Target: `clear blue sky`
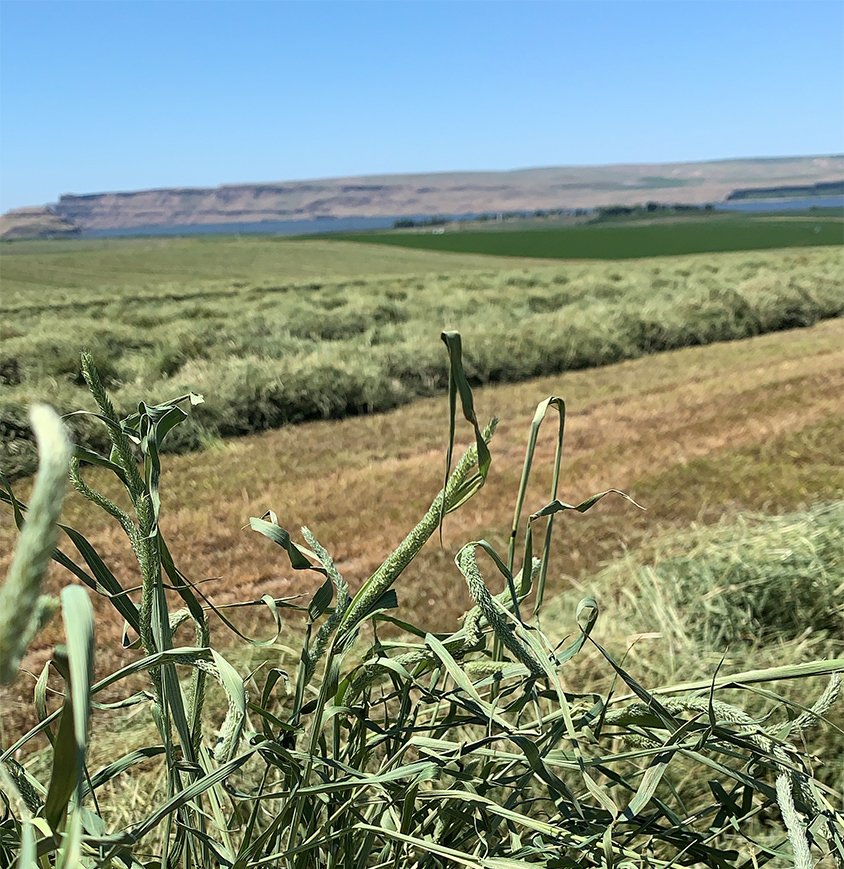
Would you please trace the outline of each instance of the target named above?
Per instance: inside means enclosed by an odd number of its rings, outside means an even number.
[[[499,169],[547,165],[716,159],[721,157],[841,153],[844,149],[844,4],[841,0],[673,2],[432,2],[172,2],[0,0],[0,209],[53,201],[62,193],[412,171]]]

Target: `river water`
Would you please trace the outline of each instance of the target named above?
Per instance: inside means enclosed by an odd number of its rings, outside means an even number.
[[[833,195],[798,198],[729,200],[715,205],[715,210],[755,213],[797,211],[815,208],[831,208],[844,209],[844,195]]]
[[[408,218],[423,222],[428,215],[398,215],[381,217],[348,217],[242,223],[190,224],[85,231],[80,236],[84,238],[99,238],[137,236],[193,236],[216,235],[270,235],[289,236],[391,229],[397,219]],[[844,210],[844,195],[797,198],[746,200],[732,200],[714,204],[714,210],[753,213],[789,212],[817,208],[834,208]],[[473,214],[448,215],[449,219],[470,219],[478,216]]]

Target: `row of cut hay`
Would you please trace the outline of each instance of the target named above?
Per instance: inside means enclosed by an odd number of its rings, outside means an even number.
[[[414,278],[311,287],[282,293],[271,287],[245,289],[230,298],[173,304],[171,321],[141,327],[137,318],[153,309],[125,299],[103,309],[75,315],[61,312],[61,327],[44,311],[30,330],[0,341],[0,460],[6,474],[14,477],[32,470],[34,453],[26,431],[24,408],[32,399],[45,400],[65,412],[84,400],[76,360],[79,349],[91,349],[122,410],[132,407],[140,394],[175,395],[191,390],[214,397],[169,446],[173,449],[194,449],[210,438],[244,434],[310,419],[333,418],[388,409],[445,389],[447,371],[431,337],[432,327],[459,325],[467,338],[466,370],[473,383],[516,382],[535,376],[607,364],[666,350],[805,326],[844,313],[841,259],[824,250],[804,255],[757,254],[752,258],[725,257],[710,264],[701,258],[630,266],[621,274],[615,265],[577,266],[513,273],[439,276],[421,281]],[[94,428],[77,433],[96,444]]]
[[[564,624],[581,595],[595,596],[607,618],[600,621],[594,637],[617,653],[627,646],[627,669],[649,685],[712,678],[714,673],[740,671],[844,655],[844,503],[840,499],[781,516],[738,514],[711,526],[700,526],[649,541],[642,548],[551,602],[543,617],[543,628],[553,634],[557,624]],[[844,723],[839,712],[831,717],[839,726],[827,728],[823,739],[824,779],[840,789],[844,784]],[[575,661],[570,683],[582,690],[606,690],[599,656],[593,653]],[[811,705],[822,683],[809,681],[783,691],[790,703]],[[800,714],[800,705],[791,707],[790,717]]]

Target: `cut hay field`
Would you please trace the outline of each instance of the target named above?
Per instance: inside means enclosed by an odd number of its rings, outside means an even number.
[[[19,537],[6,503],[0,503],[0,682],[0,787],[7,810],[0,834],[0,865],[224,867],[401,866],[704,866],[829,865],[844,848],[838,807],[844,787],[844,736],[840,713],[844,572],[844,307],[841,250],[830,248],[674,257],[617,264],[517,262],[414,251],[405,271],[365,272],[391,263],[394,247],[298,242],[303,270],[316,251],[348,250],[362,271],[336,260],[319,278],[284,263],[285,242],[259,241],[226,272],[226,246],[175,245],[106,246],[101,261],[80,247],[77,277],[42,269],[55,245],[18,263],[14,296],[6,297],[0,351],[0,462],[20,475],[26,470],[25,404],[40,394],[64,409],[96,406],[115,434],[112,456],[79,468],[56,414],[41,407],[34,418],[42,461],[37,480],[17,480],[16,495],[34,506]],[[460,327],[478,417],[500,416],[488,467],[473,450],[457,463],[441,501],[447,512],[485,484],[436,530],[449,423],[442,326]],[[623,489],[645,509],[614,495],[556,515],[550,557],[537,521],[532,560],[511,528],[514,501],[526,494],[515,528],[555,496],[572,505],[608,487]],[[528,430],[538,403],[553,394],[568,402],[560,488],[550,495],[556,425],[552,418],[538,435],[530,483],[520,490]],[[158,455],[157,440],[179,413],[136,403],[166,399],[188,388],[206,393],[177,455]],[[65,499],[61,519],[89,539],[59,535],[59,547],[99,577],[98,589],[84,588],[54,562],[43,579],[68,463],[76,492]],[[87,355],[83,366],[93,396],[86,399],[75,364],[81,347],[92,349],[122,410],[138,409],[141,468]],[[483,547],[504,555],[513,538],[512,570],[499,565],[521,597],[522,621]],[[452,343],[451,369],[466,417],[470,390]],[[39,592],[57,596],[60,613],[40,626],[49,605]],[[263,643],[250,646],[223,625],[225,619]],[[546,607],[531,616],[547,568]],[[458,420],[459,453],[472,436]],[[198,276],[178,272],[193,256]]]
[[[246,288],[271,288],[277,282],[301,283],[312,280],[357,279],[388,275],[426,274],[443,270],[460,271],[492,267],[497,262],[485,256],[433,255],[415,251],[383,251],[355,244],[331,243],[324,240],[304,241],[288,237],[220,236],[85,240],[25,241],[0,243],[4,304],[10,308],[31,306],[34,297],[52,305],[116,301],[142,293],[150,298],[166,300],[168,296],[196,296],[200,299]]]
[[[67,413],[87,402],[78,364],[80,350],[91,351],[120,410],[131,408],[142,396],[161,400],[191,390],[209,397],[170,447],[184,450],[294,422],[383,411],[444,390],[447,370],[437,337],[442,328],[458,329],[464,334],[467,370],[473,385],[508,382],[606,364],[676,348],[738,338],[809,324],[844,313],[844,262],[837,247],[647,259],[623,264],[600,262],[561,263],[400,249],[339,242],[260,239],[170,239],[97,242],[14,243],[2,246],[2,299],[0,303],[0,467],[12,477],[31,471],[35,456],[24,408],[38,398]],[[75,420],[76,436],[101,446],[102,432]]]
[[[614,222],[545,228],[540,224],[532,228],[509,229],[492,226],[479,230],[465,230],[457,224],[437,233],[428,230],[351,233],[337,234],[336,239],[378,245],[389,245],[402,248],[534,258],[620,260],[732,251],[766,250],[787,247],[841,246],[844,242],[844,218],[820,212],[817,216],[776,216],[716,215],[701,219],[686,217],[668,220]]]
[[[443,549],[432,540],[403,577],[397,589],[405,610],[427,630],[449,626],[470,605],[465,586],[452,561],[455,543],[483,537],[504,550],[522,462],[526,431],[536,403],[551,393],[566,397],[569,411],[561,497],[572,501],[613,485],[626,490],[647,509],[643,512],[622,501],[605,501],[589,514],[561,520],[550,590],[559,592],[615,556],[660,532],[685,528],[692,521],[712,522],[744,510],[776,513],[844,497],[844,413],[844,321],[836,319],[811,327],[737,341],[675,351],[605,367],[476,390],[476,406],[481,416],[500,415],[503,420],[493,442],[493,467],[487,486],[467,507],[446,520]],[[293,529],[306,522],[332,554],[351,585],[357,586],[401,539],[428,506],[440,483],[447,430],[447,402],[438,397],[416,401],[392,412],[337,421],[314,422],[227,441],[201,453],[166,458],[163,480],[162,528],[177,560],[217,603],[313,591],[316,581],[290,571],[280,550],[244,528],[249,518],[275,509],[283,526]],[[64,521],[84,531],[127,585],[137,568],[120,530],[92,517],[88,504],[74,495],[67,504]],[[121,627],[103,600],[95,601],[103,643],[103,667],[113,666]],[[527,510],[546,502],[548,481],[540,474],[529,493]],[[0,551],[10,553],[14,530],[7,513],[0,527]],[[30,666],[36,666],[60,626],[45,631]],[[540,468],[552,457],[552,436],[547,433],[540,442]],[[88,478],[99,484],[104,478],[92,470]],[[67,579],[54,572],[54,589]]]

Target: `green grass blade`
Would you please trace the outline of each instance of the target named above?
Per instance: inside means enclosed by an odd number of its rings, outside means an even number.
[[[21,659],[47,612],[47,602],[39,599],[42,578],[50,562],[58,533],[57,524],[65,493],[71,446],[65,429],[55,412],[44,405],[35,405],[31,411],[31,421],[38,442],[39,466],[27,521],[20,536],[8,573],[0,589],[0,684],[10,683],[15,676]]]
[[[550,500],[556,500],[563,452],[566,414],[565,400],[556,396],[549,396],[537,405],[530,427],[527,446],[514,511],[510,534],[508,552],[508,566],[511,572],[514,570],[516,542],[539,433],[541,426],[551,408],[557,410],[559,417],[557,433]],[[537,585],[537,593],[534,614],[541,608],[550,553],[553,520],[550,516],[546,527],[545,544],[541,570]],[[523,562],[523,571],[532,558],[532,550],[527,548]]]
[[[84,772],[88,738],[88,725],[91,711],[90,698],[94,657],[94,632],[93,609],[86,592],[80,586],[69,586],[63,590],[61,598],[66,638],[66,652],[58,652],[54,659],[56,666],[65,678],[66,690],[59,729],[53,748],[53,769],[45,806],[45,816],[53,830],[58,830],[62,824],[70,797],[76,792],[75,812],[80,808],[85,788]]]
[[[459,332],[445,330],[440,336],[447,348],[449,356],[449,433],[443,487],[446,487],[451,472],[456,426],[456,399],[459,394],[461,401],[461,406],[464,417],[473,427],[477,454],[478,473],[477,477],[481,486],[488,474],[491,463],[491,455],[480,429],[474,407],[473,395],[464,370],[462,358],[462,339]],[[440,534],[443,519],[447,511],[447,506],[444,500],[441,506],[440,519]],[[459,500],[461,504],[471,495],[467,495]],[[472,489],[471,485],[467,484],[467,489]]]
[[[275,515],[271,510],[262,518],[251,517],[249,523],[251,528],[266,537],[286,551],[292,567],[296,570],[312,570],[325,574],[325,569],[320,566],[312,564],[305,554],[303,548],[293,542],[289,533],[278,525]]]
[[[23,823],[21,831],[21,845],[16,865],[16,869],[38,869],[36,839],[35,831],[32,823],[27,821]]]

